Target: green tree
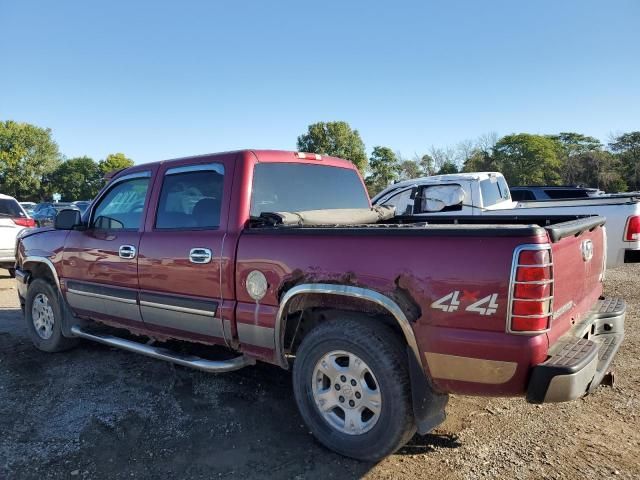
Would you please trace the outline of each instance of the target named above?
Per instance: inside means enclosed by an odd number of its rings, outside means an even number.
[[[369,161],[370,174],[366,179],[367,187],[371,196],[376,194],[388,186],[392,182],[398,178],[399,168],[397,158],[393,151],[387,147],[375,146]]]
[[[511,185],[545,184],[550,185],[558,184],[560,180],[559,172],[561,165],[559,154],[559,146],[556,141],[545,136],[521,133],[508,135],[499,140],[494,147],[494,154],[496,166],[505,176]]]
[[[588,157],[598,158],[601,156],[595,155],[590,155],[602,151],[602,143],[596,138],[573,132],[562,132],[556,135],[547,135],[547,137],[555,141],[560,148],[559,154],[559,158],[561,162],[561,167],[560,171],[563,183],[568,184],[584,184],[594,186],[598,183],[597,176],[587,167]]]
[[[56,192],[61,194],[64,201],[89,200],[95,197],[103,184],[103,174],[97,162],[88,157],[84,156],[66,160],[57,167],[55,171],[50,174],[48,178],[49,182],[49,189],[52,193]]]
[[[405,180],[412,179],[420,177],[423,173],[421,167],[419,163],[413,160],[402,160],[398,166],[398,180]]]
[[[452,174],[459,173],[459,171],[457,165],[452,161],[447,160],[443,163],[441,167],[437,173],[437,175],[448,174]]]
[[[0,122],[0,188],[3,193],[11,195],[20,200],[38,200],[40,192],[43,186],[43,177],[54,170],[60,162],[60,155],[57,144],[52,138],[50,129],[41,128],[27,123],[20,123],[12,121]]]
[[[310,125],[307,132],[297,138],[297,147],[299,151],[314,153],[333,156],[348,160],[355,164],[361,173],[364,173],[367,165],[367,158],[364,144],[357,130],[352,130],[347,122],[339,121],[334,122],[320,122]]]
[[[614,138],[609,147],[618,157],[624,170],[627,183],[633,190],[640,190],[640,131],[635,131],[622,134]]]
[[[133,166],[134,164],[133,160],[127,157],[122,153],[117,153],[113,154],[109,154],[104,160],[99,161],[99,167],[103,174],[107,174],[115,170],[119,170]]]
[[[435,166],[435,162],[432,156],[428,154],[425,154],[420,157],[419,162],[423,175],[430,176],[434,175],[436,171]]]
[[[468,172],[497,171],[499,169],[495,161],[490,152],[479,149],[476,149],[466,160],[461,171]]]

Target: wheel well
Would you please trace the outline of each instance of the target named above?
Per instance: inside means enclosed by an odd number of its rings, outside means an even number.
[[[363,321],[371,321],[386,324],[406,343],[402,330],[392,315],[370,302],[360,301],[358,306],[354,306],[351,299],[341,299],[333,297],[328,305],[307,305],[303,308],[298,308],[290,311],[285,320],[283,348],[286,354],[294,355],[305,336],[320,323],[347,315],[351,318],[357,318]]]
[[[39,278],[43,279],[55,286],[56,284],[56,280],[49,266],[44,263],[40,262],[31,262],[25,265],[25,270],[28,270],[30,273],[29,283],[31,283],[34,279]]]

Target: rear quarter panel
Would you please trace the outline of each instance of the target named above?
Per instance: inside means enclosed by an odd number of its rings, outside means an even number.
[[[544,360],[548,345],[546,334],[528,337],[505,334],[508,289],[513,249],[520,244],[546,242],[546,236],[521,237],[479,236],[430,236],[425,233],[406,235],[363,232],[351,234],[334,230],[328,233],[278,233],[267,231],[248,231],[241,236],[237,253],[236,289],[238,304],[238,322],[246,322],[273,329],[279,300],[285,291],[295,285],[305,283],[336,283],[353,285],[374,290],[393,298],[407,294],[419,307],[420,314],[410,320],[418,345],[423,365],[441,391],[471,394],[494,395],[522,394],[525,388],[529,367]],[[265,274],[269,285],[267,294],[259,303],[251,299],[246,291],[246,277],[254,269]],[[497,310],[485,315],[467,309],[473,304],[490,295],[496,295]],[[435,308],[432,303],[456,291],[460,303],[453,312]],[[456,357],[470,359],[479,368],[475,371],[456,372]],[[503,368],[512,369],[506,377]]]

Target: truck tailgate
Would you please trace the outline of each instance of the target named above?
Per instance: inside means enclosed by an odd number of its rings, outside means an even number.
[[[552,240],[551,248],[554,278],[552,316],[551,327],[548,333],[549,345],[552,345],[575,324],[580,322],[583,317],[594,307],[602,293],[602,282],[604,271],[606,244],[606,235],[604,227],[597,220],[603,217],[593,217],[591,224],[582,220],[574,222],[567,222],[568,229],[549,229],[549,235]]]

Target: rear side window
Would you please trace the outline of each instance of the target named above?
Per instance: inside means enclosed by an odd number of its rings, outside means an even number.
[[[25,215],[17,201],[12,199],[0,199],[0,216],[10,217],[15,218],[21,217],[25,217]]]
[[[511,198],[507,184],[503,177],[494,177],[496,176],[480,181],[480,188],[482,197],[483,207],[489,207],[506,200],[510,200]]]
[[[219,227],[222,202],[224,171],[223,165],[217,164],[212,165],[177,168],[169,170],[164,178],[159,202],[155,225],[156,229],[214,229]]]
[[[292,163],[263,163],[255,165],[252,194],[251,211],[251,216],[257,217],[264,212],[288,212],[331,209],[366,208],[370,207],[368,196],[359,176],[354,170],[337,167]]]
[[[93,217],[93,227],[98,229],[109,230],[136,230],[140,228],[142,220],[146,195],[149,182],[149,177],[121,181],[109,190],[107,194],[100,200],[96,207]]]

